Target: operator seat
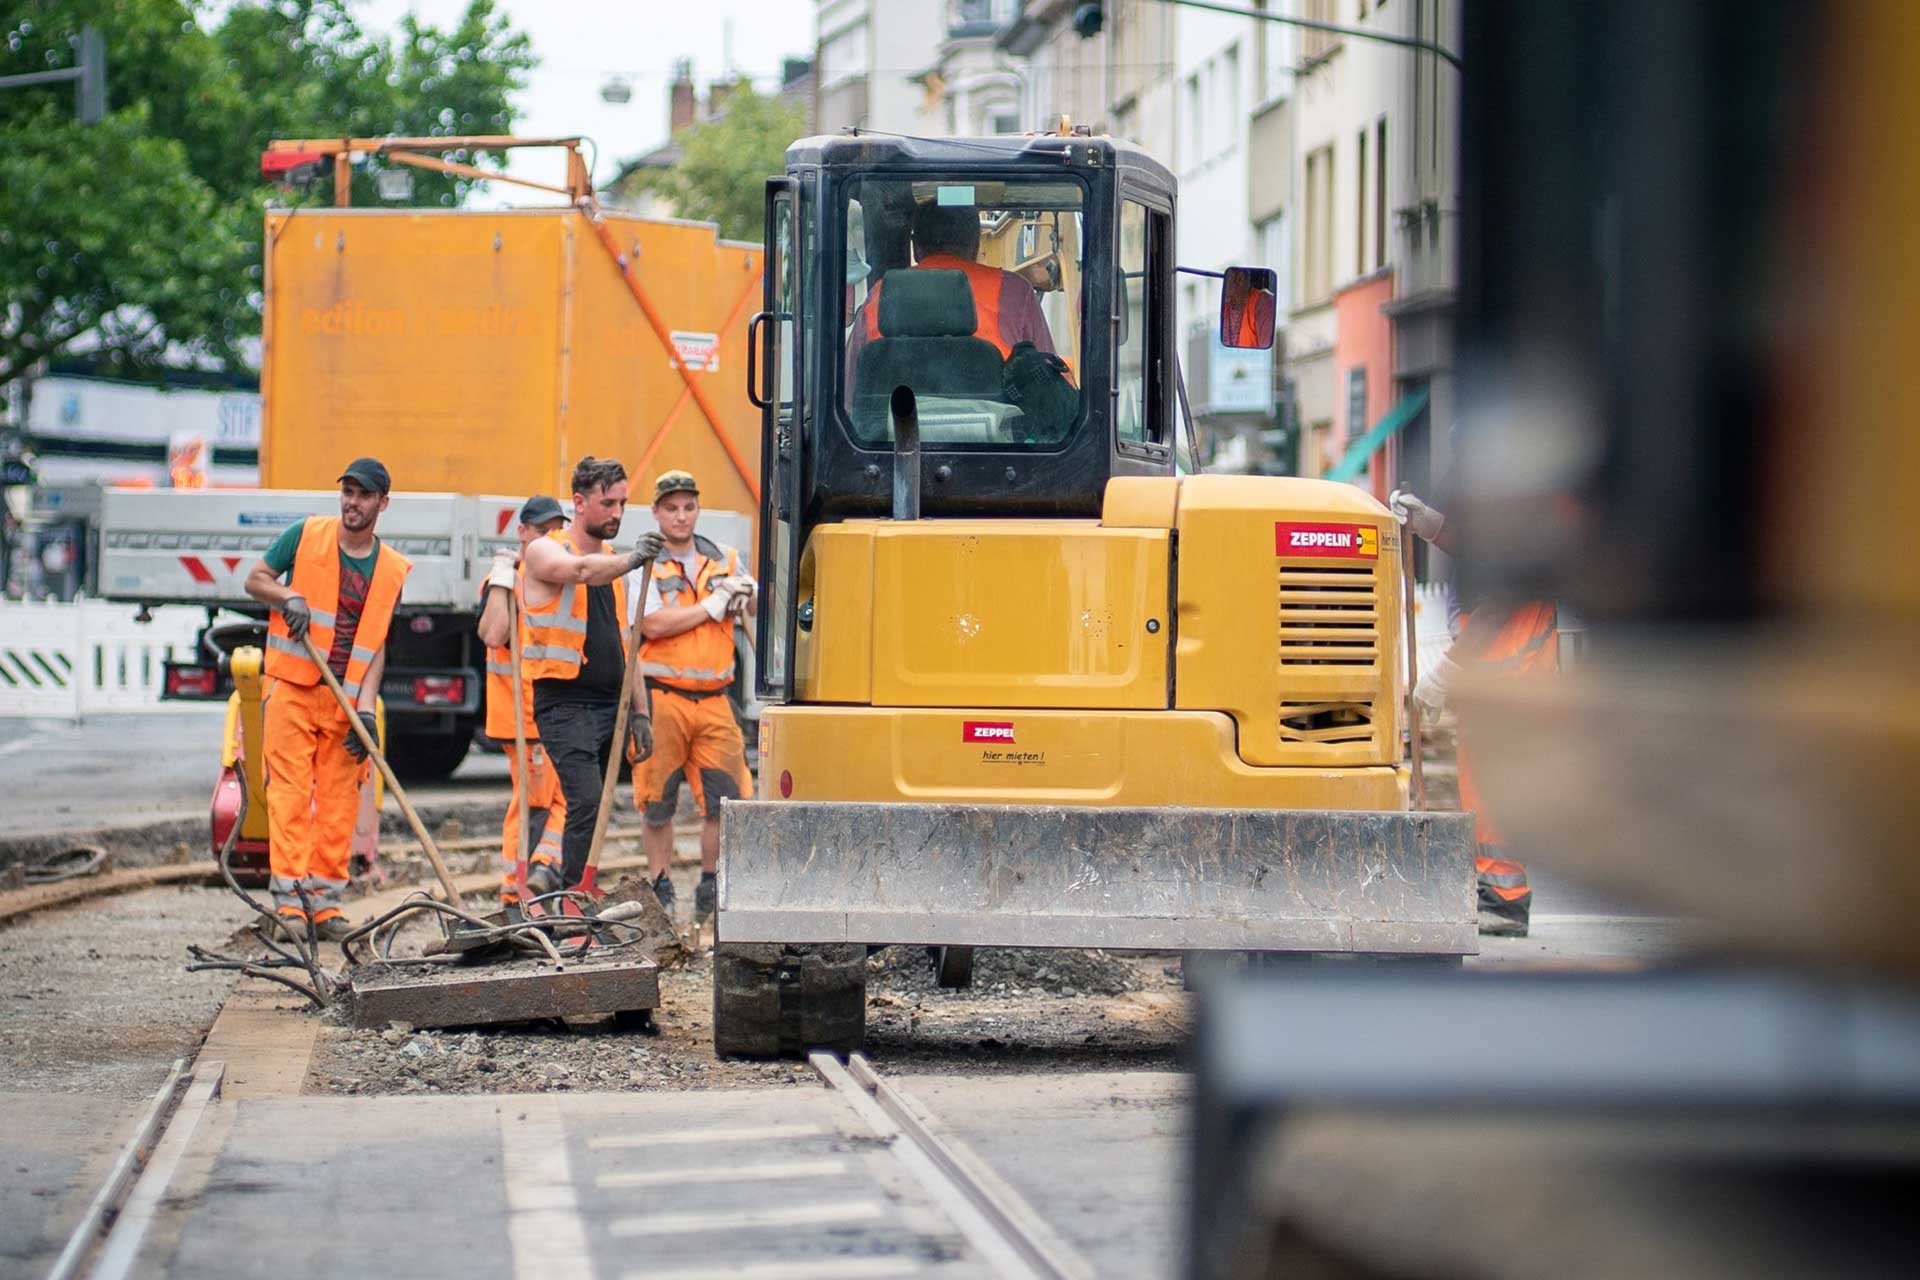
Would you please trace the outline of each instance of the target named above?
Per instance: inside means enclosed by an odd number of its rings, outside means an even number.
[[[854,382],[853,415],[857,435],[872,442],[890,438],[889,404],[893,388],[906,384],[918,395],[1004,402],[1003,381],[1004,363],[995,345],[975,336],[978,321],[973,296],[963,271],[900,267],[886,272],[878,288],[878,335],[859,350]]]

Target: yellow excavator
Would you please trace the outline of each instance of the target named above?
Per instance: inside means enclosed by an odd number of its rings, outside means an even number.
[[[748,384],[764,419],[758,656],[761,799],[726,806],[716,925],[714,1029],[718,1053],[755,1056],[858,1047],[864,1035],[865,960],[874,945],[933,947],[943,984],[965,985],[976,946],[1351,954],[1454,962],[1477,947],[1471,820],[1410,809],[1400,528],[1389,511],[1353,485],[1294,478],[1186,474],[1178,459],[1173,180],[1167,169],[1125,142],[1063,130],[1060,134],[947,140],[865,135],[799,140],[766,190],[767,286],[750,334]],[[1222,342],[1270,347],[1276,298],[1272,271],[1236,267],[1220,275]]]

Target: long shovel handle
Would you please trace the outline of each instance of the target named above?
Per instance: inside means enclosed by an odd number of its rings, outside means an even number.
[[[515,772],[515,792],[513,800],[518,816],[518,843],[516,872],[524,877],[530,858],[529,806],[530,776],[532,765],[525,732],[525,719],[523,669],[523,653],[517,592],[509,591],[508,596],[509,646],[511,671],[515,753],[519,767]]]
[[[328,657],[307,635],[301,642],[345,714],[351,731],[357,736],[397,801],[429,859],[450,904],[458,905],[460,896],[441,854],[373,737],[360,718],[357,710],[328,665]]]
[[[639,660],[641,637],[640,619],[644,617],[646,600],[650,587],[654,564],[650,561],[642,568],[636,616],[630,628],[625,665],[613,736],[613,742],[583,875],[583,882],[591,883],[598,864],[605,835],[609,825],[619,774],[624,761],[625,737]]]
[[[1411,752],[1411,772],[1414,806],[1415,810],[1426,810],[1424,778],[1422,719],[1419,704],[1414,694],[1418,679],[1418,663],[1415,625],[1416,599],[1414,534],[1403,524],[1400,530],[1407,679],[1407,704]]]

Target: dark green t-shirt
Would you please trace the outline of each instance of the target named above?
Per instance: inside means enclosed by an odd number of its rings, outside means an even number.
[[[328,664],[337,676],[344,679],[359,621],[364,608],[379,551],[379,543],[377,537],[372,551],[362,557],[349,556],[343,548],[339,551],[340,585],[335,627]],[[292,586],[290,576],[304,528],[304,519],[287,526],[262,556],[265,563]]]

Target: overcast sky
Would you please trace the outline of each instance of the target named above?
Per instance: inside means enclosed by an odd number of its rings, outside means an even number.
[[[531,39],[539,64],[518,101],[517,133],[528,136],[586,135],[597,147],[596,179],[606,181],[622,162],[667,140],[667,90],[676,59],[692,58],[696,82],[702,86],[731,68],[754,77],[763,90],[776,86],[783,57],[811,55],[814,5],[804,0],[524,0],[505,0],[502,9]],[[436,26],[451,27],[466,7],[466,0],[360,0],[354,10],[365,28],[391,30],[408,10]],[[507,166],[514,173],[540,181],[562,182],[565,169],[554,153],[528,152]],[[632,98],[625,106],[608,105],[600,96],[601,85],[616,72],[631,80]],[[490,203],[545,202],[543,194],[494,183]]]

